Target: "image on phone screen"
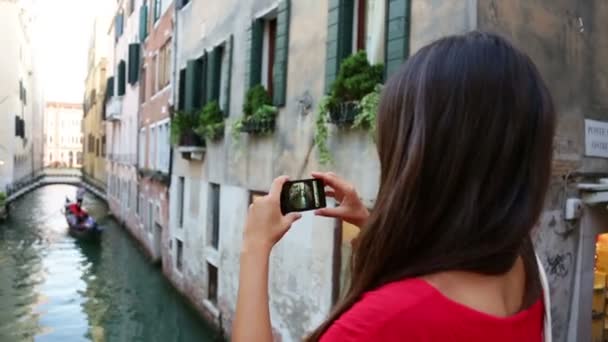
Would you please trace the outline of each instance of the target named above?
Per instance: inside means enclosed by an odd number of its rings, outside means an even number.
[[[306,179],[308,180],[289,181],[284,184],[281,194],[281,209],[283,214],[288,214],[286,213],[312,210],[325,207],[326,205],[326,201],[323,181],[316,179]]]

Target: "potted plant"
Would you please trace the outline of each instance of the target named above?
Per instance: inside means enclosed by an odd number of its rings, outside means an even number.
[[[256,85],[247,91],[245,102],[243,106],[244,117],[234,122],[232,129],[235,135],[241,132],[253,134],[264,134],[274,131],[276,115],[278,113],[278,109],[272,105],[272,101],[266,89],[261,85]]]
[[[196,133],[205,139],[213,141],[219,140],[223,137],[225,124],[224,123],[224,116],[217,101],[212,101],[205,105],[205,106],[200,113],[199,118],[198,126],[195,130]]]
[[[326,126],[327,121],[341,127],[347,127],[368,129],[373,132],[375,128],[375,118],[381,90],[381,84],[383,77],[383,64],[370,65],[365,52],[361,51],[350,56],[343,61],[336,79],[331,86],[329,94],[321,99],[316,123],[315,144],[319,152],[319,160],[323,165],[332,160],[327,145],[327,140],[329,132]]]
[[[171,140],[173,144],[180,146],[204,146],[204,142],[198,134],[194,130],[198,123],[197,116],[183,112],[176,112],[171,121]]]

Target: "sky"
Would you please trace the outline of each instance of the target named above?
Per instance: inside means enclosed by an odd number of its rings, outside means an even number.
[[[61,101],[81,103],[83,101],[84,83],[86,76],[88,49],[93,27],[95,2],[100,1],[111,1],[109,0],[37,0],[37,8],[40,49],[40,65],[44,81],[44,93],[47,101]]]

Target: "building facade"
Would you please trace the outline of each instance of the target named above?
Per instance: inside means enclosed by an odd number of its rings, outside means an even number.
[[[140,113],[138,123],[138,176],[136,212],[139,219],[139,229],[135,232],[154,260],[162,259],[163,246],[168,246],[167,232],[168,228],[169,209],[170,158],[171,154],[170,137],[170,105],[172,101],[172,58],[173,42],[172,38],[174,9],[172,1],[163,0],[143,3],[139,9],[140,19],[144,23],[140,32],[143,55],[140,79]]]
[[[71,103],[47,102],[44,117],[44,167],[78,168],[82,167],[83,157],[82,147],[83,143],[82,127],[83,109],[81,104]]]
[[[40,73],[35,61],[39,58],[36,48],[36,20],[31,2],[25,1],[10,1],[2,0],[0,4],[0,27],[3,32],[12,32],[3,39],[3,52],[0,58],[0,74],[2,78],[0,85],[0,113],[2,113],[2,121],[0,125],[0,190],[14,182],[30,176],[42,166],[42,152],[43,132],[42,127],[44,104]]]
[[[84,116],[83,121],[83,135],[84,139],[83,150],[84,155],[83,166],[83,174],[87,181],[101,189],[105,190],[107,181],[105,156],[107,146],[105,116],[105,99],[107,80],[109,42],[108,29],[111,25],[113,10],[112,4],[105,2],[98,2],[98,9],[93,26],[88,55],[87,75],[85,82],[85,93],[83,99]]]
[[[343,61],[362,49],[370,66],[382,63],[383,79],[390,77],[405,59],[427,43],[449,34],[461,34],[476,29],[499,32],[532,57],[554,94],[560,119],[555,143],[552,182],[545,209],[534,235],[538,254],[551,280],[554,341],[586,341],[591,339],[595,235],[608,230],[607,194],[602,192],[608,153],[600,151],[607,143],[593,141],[606,123],[605,100],[608,50],[601,24],[608,17],[608,7],[600,0],[586,2],[523,0],[501,2],[488,0],[430,1],[430,0],[238,0],[209,1],[120,1],[109,32],[113,42],[108,56],[108,89],[106,93],[109,207],[155,259],[161,258],[164,275],[187,297],[204,317],[231,331],[238,285],[241,236],[248,205],[267,190],[277,175],[306,179],[312,170],[331,170],[354,183],[361,197],[371,209],[378,189],[379,165],[375,146],[367,129],[349,129],[347,113],[319,119],[319,105],[335,80]],[[296,341],[320,323],[346,289],[350,243],[358,230],[342,222],[305,214],[273,250],[269,289],[273,332],[277,340]],[[252,110],[249,98],[262,89],[266,103],[278,112],[269,116],[267,107]],[[582,199],[582,217],[565,216],[566,198]],[[213,112],[219,128],[211,133],[200,129],[201,117]],[[264,120],[251,121],[264,108]],[[175,144],[172,149],[165,144],[169,135]],[[325,130],[325,146],[318,144]]]
[[[138,218],[136,213],[138,176],[137,169],[137,147],[138,121],[140,97],[139,93],[140,83],[141,49],[139,32],[140,28],[140,18],[136,9],[140,8],[142,1],[123,1],[118,2],[114,14],[114,19],[110,32],[113,40],[109,54],[112,55],[108,68],[113,69],[112,76],[108,80],[108,89],[106,93],[106,135],[108,159],[107,165],[109,204],[112,214],[132,232],[138,230]]]

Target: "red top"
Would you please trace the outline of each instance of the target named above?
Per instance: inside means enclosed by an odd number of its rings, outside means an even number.
[[[541,342],[542,338],[544,309],[541,299],[528,309],[506,318],[497,317],[471,309],[446,297],[425,281],[420,279],[409,279],[388,284],[376,290],[366,293],[361,300],[345,313],[332,325],[321,339],[321,342],[374,341],[390,342],[395,341],[429,342],[434,341],[467,342],[484,341],[503,342]]]

